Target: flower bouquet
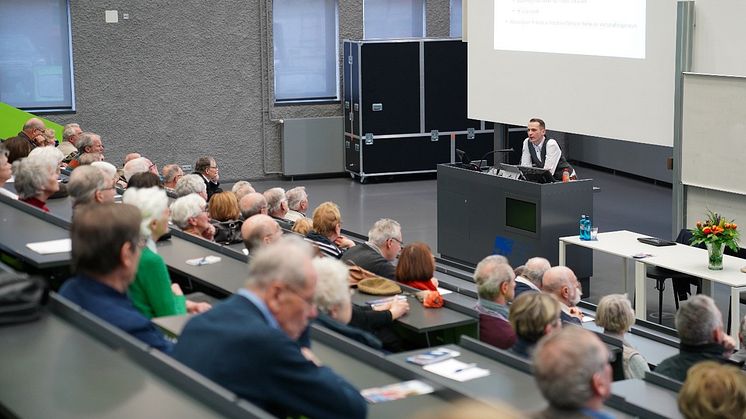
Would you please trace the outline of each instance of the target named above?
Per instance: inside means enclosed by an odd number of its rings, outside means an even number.
[[[697,220],[696,228],[690,230],[692,236],[691,245],[705,244],[708,251],[709,263],[708,268],[714,270],[722,270],[722,264],[724,247],[726,246],[737,253],[739,249],[739,240],[740,232],[737,230],[738,226],[732,220],[728,221],[717,213],[707,210],[707,219],[703,222]]]

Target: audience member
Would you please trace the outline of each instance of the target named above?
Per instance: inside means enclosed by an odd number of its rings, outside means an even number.
[[[210,156],[203,156],[198,159],[195,164],[195,174],[199,175],[205,184],[207,193],[207,197],[206,200],[209,201],[214,193],[223,192],[219,185],[219,170],[216,162],[214,158]]]
[[[231,190],[235,195],[238,202],[245,196],[250,193],[256,192],[251,183],[247,181],[242,180],[237,182],[233,185]]]
[[[509,349],[516,343],[516,336],[509,321],[509,303],[513,300],[515,286],[514,273],[511,267],[494,256],[487,256],[475,267],[474,276],[479,298],[476,309],[479,314],[479,340],[488,343],[502,349]]]
[[[301,235],[305,237],[307,234],[313,230],[312,220],[307,218],[302,218],[295,222],[291,230],[293,232]]]
[[[178,284],[172,284],[166,264],[158,253],[155,243],[162,236],[169,231],[168,223],[170,212],[168,205],[168,198],[164,190],[157,187],[143,188],[129,187],[123,195],[123,203],[132,205],[139,209],[142,219],[140,226],[140,236],[147,238],[137,269],[134,281],[129,286],[128,293],[134,305],[140,313],[149,318],[183,314],[204,312],[210,308],[209,303],[195,303],[187,300]],[[74,174],[79,171],[75,169]]]
[[[184,328],[174,352],[174,357],[192,369],[278,417],[341,418],[362,418],[366,416],[367,405],[359,391],[327,367],[320,366],[312,352],[307,348],[301,349],[296,341],[316,314],[314,300],[317,277],[312,265],[310,246],[292,238],[285,238],[278,243],[260,250],[249,261],[249,276],[245,287],[203,315],[194,317]]]
[[[184,175],[181,179],[177,181],[174,191],[177,197],[177,198],[189,195],[190,194],[196,194],[202,197],[207,202],[207,198],[206,185],[200,176],[195,174],[190,174],[188,175]]]
[[[635,322],[635,316],[630,302],[626,295],[620,294],[611,294],[601,298],[597,306],[596,319],[596,324],[604,329],[605,334],[621,339],[623,343],[623,360],[624,378],[629,379],[634,378],[639,379],[643,379],[646,372],[650,371],[648,364],[644,357],[625,339],[625,335]]]
[[[112,163],[101,161],[97,161],[99,162],[94,162],[90,164],[91,166],[99,169],[104,175],[108,182],[110,180],[113,186],[117,187],[121,186],[118,184],[119,178],[116,167]]]
[[[138,172],[131,176],[128,182],[128,188],[148,188],[155,187],[163,189],[163,185],[160,176],[151,172]]]
[[[172,346],[148,319],[139,313],[128,298],[126,292],[135,275],[140,258],[143,241],[140,237],[140,213],[137,208],[126,204],[83,205],[76,209],[70,232],[72,244],[72,262],[76,275],[64,283],[59,291],[61,295],[86,310],[159,350],[170,353]]]
[[[368,232],[368,241],[363,244],[357,245],[350,248],[343,254],[342,259],[347,262],[351,262],[360,267],[378,275],[390,279],[395,279],[396,268],[393,263],[399,255],[402,249],[403,244],[400,224],[394,220],[385,218],[377,221]]]
[[[408,286],[423,290],[437,291],[438,281],[434,276],[435,268],[435,260],[428,245],[421,242],[416,242],[402,248],[398,263],[395,272],[395,276],[396,280]]]
[[[102,157],[100,160],[103,160],[103,156],[104,147],[100,136],[91,132],[84,132],[80,134],[77,142],[78,154],[75,158],[70,161],[69,167],[73,169],[82,164],[80,160],[85,153],[99,153]]]
[[[547,259],[539,257],[535,257],[527,260],[521,273],[520,276],[516,276],[516,285],[515,292],[517,296],[526,291],[533,291],[540,292],[542,288],[542,281],[543,275],[552,267]]]
[[[13,163],[13,172],[15,175],[14,185],[19,197],[19,200],[40,209],[45,212],[49,212],[46,202],[50,197],[60,189],[58,180],[60,169],[56,160],[46,155],[36,155],[38,156],[27,157]]]
[[[735,362],[741,364],[744,369],[746,369],[746,315],[741,319],[739,331],[738,335],[740,343],[740,349],[732,355],[730,359]],[[2,170],[1,167],[2,165],[0,163],[0,171]]]
[[[163,184],[167,191],[173,191],[175,188],[177,183],[184,175],[182,168],[176,164],[168,164],[162,168]]]
[[[216,230],[214,239],[216,242],[229,244],[242,242],[241,231],[242,222],[240,219],[241,216],[235,196],[232,192],[219,192],[214,194],[209,203],[209,217]]]
[[[23,126],[22,131],[18,133],[16,137],[9,138],[4,143],[8,151],[8,160],[11,164],[16,161],[25,157],[35,148],[41,145],[43,137],[43,133],[46,128],[44,122],[38,118],[30,118]]]
[[[95,162],[99,162],[105,160],[102,153],[91,152],[93,153],[86,153],[82,155],[79,155],[77,159],[78,163],[78,167],[80,166],[89,165]]]
[[[58,143],[57,139],[56,138],[56,133],[53,129],[49,128],[46,128],[43,133],[43,140],[40,146],[47,146],[56,147]]]
[[[344,250],[354,246],[355,243],[341,235],[341,214],[337,205],[332,202],[324,202],[315,209],[313,215],[313,230],[306,235],[306,239],[315,245],[325,254],[339,259]]]
[[[241,235],[245,246],[249,254],[253,254],[260,248],[264,246],[278,241],[282,236],[282,231],[279,225],[275,220],[268,216],[263,214],[256,214],[244,221],[241,227]]]
[[[62,135],[63,141],[59,144],[58,148],[62,153],[64,157],[63,162],[68,163],[78,155],[77,144],[76,146],[77,140],[82,132],[82,131],[78,123],[69,123],[64,126]]]
[[[268,211],[268,207],[267,202],[263,195],[264,194],[254,192],[247,194],[239,200],[239,208],[243,219],[245,220],[257,214],[262,214],[267,215]]]
[[[123,172],[125,179],[129,184],[130,179],[134,174],[138,173],[142,173],[149,172],[159,176],[158,170],[156,165],[150,160],[145,157],[140,157],[129,161],[125,164],[123,168]]]
[[[561,310],[559,302],[553,296],[543,293],[531,293],[522,294],[516,298],[510,306],[509,319],[517,338],[515,343],[511,350],[515,353],[526,358],[530,357],[539,339],[561,328],[562,324],[560,317]]]
[[[303,186],[298,186],[287,191],[286,195],[289,211],[285,214],[285,218],[293,222],[295,222],[302,218],[306,218],[306,213],[309,207],[308,196]]]
[[[266,190],[263,194],[267,202],[268,208],[268,215],[275,219],[280,225],[284,229],[288,230],[292,228],[293,223],[287,219],[285,217],[288,211],[288,203],[284,189],[277,187]]]
[[[581,299],[582,293],[581,285],[577,278],[571,269],[564,266],[557,266],[551,268],[545,272],[542,282],[542,291],[555,296],[560,303],[562,311],[561,316],[563,322],[578,325],[582,325],[582,312],[576,307]]]
[[[4,188],[5,183],[13,177],[12,170],[12,164],[8,160],[8,152],[6,148],[3,143],[0,143],[0,195],[4,195],[13,199],[18,199],[18,195]]]
[[[546,409],[535,414],[534,418],[608,418],[613,417],[602,411],[603,402],[611,396],[612,374],[608,349],[594,333],[579,327],[568,327],[542,339],[538,344],[533,359],[534,377],[541,392],[550,405]]]
[[[685,419],[746,419],[746,376],[734,366],[723,365],[713,361],[703,361],[691,367],[685,381],[678,394],[678,408]]]
[[[196,194],[189,194],[175,200],[171,206],[171,214],[173,223],[186,233],[209,240],[213,240],[215,232],[215,227],[209,222],[209,218],[207,210],[207,204],[203,198]]]
[[[658,373],[679,381],[684,381],[690,367],[699,362],[707,360],[722,361],[730,355],[735,347],[735,341],[723,332],[722,318],[721,314],[711,297],[700,294],[692,297],[685,302],[682,302],[676,316],[675,322],[680,340],[680,353],[662,361],[654,371]]]
[[[372,334],[361,329],[347,325],[351,320],[353,310],[348,280],[348,267],[340,261],[332,258],[314,258],[312,262],[318,279],[314,300],[319,312],[314,322],[354,340],[376,349],[382,349],[382,342]],[[301,346],[309,346],[310,341],[301,342]]]
[[[72,172],[67,185],[68,192],[73,201],[73,208],[82,205],[91,204],[114,203],[114,198],[116,193],[116,189],[111,179],[107,179],[99,168],[91,166],[82,166]]]

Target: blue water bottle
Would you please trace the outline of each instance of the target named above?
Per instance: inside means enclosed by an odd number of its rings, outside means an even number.
[[[592,239],[591,235],[592,225],[591,217],[587,215],[586,214],[585,221],[585,240],[590,240]]]
[[[579,224],[579,239],[585,241],[590,240],[590,228],[588,227],[589,223],[589,219],[587,215],[583,214],[580,219]]]

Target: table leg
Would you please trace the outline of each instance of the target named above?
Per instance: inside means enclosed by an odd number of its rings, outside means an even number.
[[[646,307],[646,289],[645,285],[646,271],[646,266],[643,262],[635,261],[635,313],[636,317],[642,320],[647,320]]]
[[[730,325],[731,335],[736,343],[736,349],[740,348],[740,342],[738,334],[740,327],[741,316],[740,307],[740,294],[745,291],[746,291],[746,287],[731,287],[731,297],[730,301],[731,309],[731,321]]]
[[[566,243],[560,239],[559,244],[559,255],[558,259],[559,259],[558,265],[561,266],[566,266]]]

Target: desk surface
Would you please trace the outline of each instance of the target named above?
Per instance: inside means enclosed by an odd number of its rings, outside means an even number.
[[[55,315],[47,313],[41,320],[20,325],[3,327],[0,337],[0,358],[11,362],[0,362],[0,402],[20,417],[48,418],[104,418],[158,417],[182,419],[188,417],[212,418],[220,416],[209,408],[185,394],[140,365],[132,361],[120,352],[107,347]]]
[[[37,253],[26,247],[26,243],[40,242],[65,238],[69,238],[69,232],[64,229],[0,201],[0,249],[9,254],[39,269],[51,268],[69,265],[71,258],[70,252],[42,255]],[[37,211],[33,207],[28,211]]]
[[[627,401],[664,417],[674,419],[682,417],[677,406],[677,394],[672,391],[645,381],[638,379],[629,379],[612,383],[612,393],[627,399]]]

